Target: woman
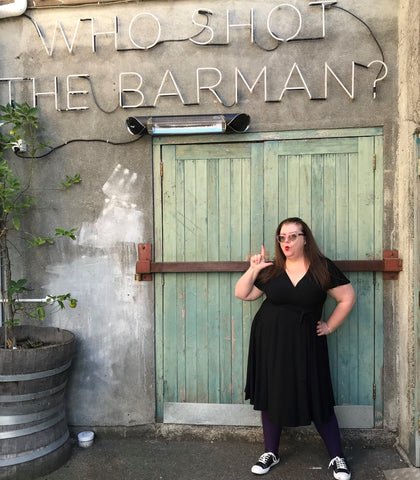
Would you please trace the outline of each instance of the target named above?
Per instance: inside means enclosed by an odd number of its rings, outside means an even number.
[[[326,337],[340,326],[349,314],[355,302],[355,293],[348,279],[331,261],[322,255],[308,226],[299,218],[287,218],[276,229],[276,253],[274,262],[267,262],[263,245],[260,254],[251,256],[249,268],[236,284],[235,295],[242,300],[251,301],[265,294],[266,298],[254,319],[251,331],[248,361],[247,382],[245,392],[256,410],[261,410],[265,447],[265,452],[251,469],[254,474],[266,474],[278,461],[278,447],[283,426],[308,425],[313,422],[325,443],[331,458],[334,478],[338,480],[349,480],[351,475],[342,452],[339,429],[334,410],[334,399],[331,381]],[[325,323],[320,320],[327,294],[337,302],[335,309]]]

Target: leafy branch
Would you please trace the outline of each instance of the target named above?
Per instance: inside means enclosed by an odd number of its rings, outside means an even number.
[[[65,181],[60,182],[60,186],[61,184],[64,188],[68,188],[73,185],[81,182],[81,179],[80,174],[77,173],[72,177],[68,175],[66,175]]]
[[[56,228],[54,237],[44,236],[46,237],[36,237],[32,235],[33,239],[32,240],[28,240],[28,243],[30,247],[38,246],[46,244],[53,244],[54,242],[54,238],[61,237],[69,237],[73,240],[76,240],[76,237],[74,233],[78,229],[74,228],[69,231],[66,230],[61,228]]]
[[[19,324],[21,315],[27,315],[32,318],[44,321],[46,314],[46,307],[56,307],[61,310],[67,305],[73,308],[77,305],[77,300],[71,297],[70,293],[59,295],[48,295],[44,304],[28,305],[22,299],[22,295],[29,291],[27,279],[12,280],[12,265],[9,254],[10,235],[21,230],[21,218],[30,212],[36,201],[27,193],[31,184],[34,162],[38,153],[46,148],[52,148],[49,142],[43,142],[38,139],[39,130],[38,109],[25,104],[14,104],[0,105],[0,126],[9,127],[9,132],[0,131],[0,242],[1,270],[1,299],[4,315],[3,323],[10,331],[5,335],[8,348],[15,348],[15,342],[13,334],[13,327]],[[53,244],[56,238],[65,237],[75,240],[76,227],[69,230],[62,228],[56,228],[53,236],[36,236],[31,233],[23,232],[29,237],[28,242],[29,247]],[[14,158],[29,159],[27,166],[24,170],[24,174],[19,176],[13,169],[14,162],[7,161],[17,145],[24,145],[28,156],[23,157],[19,156]],[[72,176],[67,175],[60,185],[66,189],[82,181],[78,173]]]

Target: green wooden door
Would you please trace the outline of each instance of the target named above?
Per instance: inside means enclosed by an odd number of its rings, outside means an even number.
[[[289,132],[266,138],[262,135],[158,139],[154,144],[155,186],[155,261],[175,262],[201,261],[241,261],[264,245],[269,252],[274,252],[274,232],[281,219],[291,216],[300,216],[311,226],[320,247],[330,259],[382,259],[382,138],[380,129],[321,132]],[[155,275],[157,398],[157,417],[165,421],[193,423],[213,423],[210,417],[215,413],[218,419],[228,417],[232,423],[239,423],[234,417],[248,418],[243,407],[248,343],[251,322],[260,302],[242,302],[234,297],[234,287],[240,273],[167,273]],[[357,294],[357,303],[347,323],[329,338],[329,344],[334,388],[342,426],[371,427],[381,422],[382,404],[380,378],[382,363],[382,279],[380,274],[366,272],[349,274]],[[326,307],[327,311],[333,307],[330,301]]]

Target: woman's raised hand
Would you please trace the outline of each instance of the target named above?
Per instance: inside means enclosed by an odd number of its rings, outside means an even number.
[[[261,253],[250,256],[250,266],[237,282],[235,288],[235,295],[239,298],[246,301],[255,300],[263,295],[264,292],[257,287],[254,283],[258,276],[261,270],[273,264],[272,262],[266,262],[265,257],[265,250],[263,245],[261,248]]]
[[[250,259],[250,267],[258,271],[263,269],[269,266],[273,265],[273,262],[266,262],[265,253],[265,249],[263,245],[261,247],[261,252],[258,254],[252,255]]]

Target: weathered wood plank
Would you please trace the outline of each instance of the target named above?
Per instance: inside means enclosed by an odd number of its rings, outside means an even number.
[[[197,401],[197,384],[198,376],[196,356],[197,354],[197,310],[199,306],[197,303],[197,275],[194,273],[188,273],[185,277],[186,286],[185,293],[185,337],[186,353],[185,358],[186,380],[186,401],[191,402]],[[197,237],[198,231],[196,198],[197,194],[196,175],[196,162],[193,160],[185,163],[185,188],[184,192],[185,198],[185,255],[186,261],[197,261]]]
[[[220,331],[219,327],[220,311],[219,286],[220,280],[220,275],[216,274],[208,274],[208,290],[207,294],[208,300],[208,386],[209,403],[220,403]],[[211,159],[208,165],[208,200],[207,212],[208,220],[208,261],[217,261],[219,257],[220,234],[219,229],[219,211],[220,207],[219,198],[219,159]]]
[[[169,339],[176,338],[177,326],[177,318],[179,315],[179,305],[175,308],[171,308],[178,296],[176,279],[170,279],[165,277],[165,282],[163,290],[163,299],[164,303],[163,308],[164,315],[163,332],[163,345],[164,359],[169,358],[174,359],[170,362],[164,362],[164,378],[172,378],[175,380],[169,384],[165,385],[164,397],[169,396],[179,399],[179,392],[182,388],[179,385],[179,380],[182,385],[182,376],[178,371],[179,358],[178,345]],[[176,201],[177,196],[176,181],[177,181],[175,155],[175,148],[172,146],[168,146],[163,153],[164,174],[162,180],[162,188],[165,193],[165,207],[163,211],[162,232],[165,239],[167,240],[164,245],[163,252],[165,259],[177,259],[177,245],[176,238],[177,234]]]
[[[229,275],[220,275],[220,282],[219,286],[220,316],[220,383],[221,387],[220,398],[222,403],[231,403],[232,399],[231,371],[232,355],[231,328],[230,297],[230,284]],[[233,178],[231,159],[225,159],[220,162],[219,188],[220,202],[219,217],[220,239],[221,258],[230,258],[232,247],[231,230],[232,195],[231,191]]]
[[[383,140],[383,136],[375,137],[375,169],[374,173],[375,191],[375,254],[383,251],[383,231],[384,215],[383,210],[384,206],[383,199],[384,151]],[[383,360],[384,338],[384,310],[383,300],[384,296],[383,287],[383,276],[379,273],[375,278],[375,362],[375,378],[374,380],[377,392],[383,392]],[[376,415],[375,422],[375,427],[379,428],[383,426],[383,395],[377,394],[374,403]]]
[[[208,298],[207,294],[208,290],[208,275],[198,275],[196,281],[196,296],[197,300],[196,323],[196,353],[197,375],[197,402],[207,403],[209,398],[208,385],[209,374],[208,365]],[[196,212],[196,258],[208,260],[209,227],[208,224],[208,200],[207,195],[208,175],[207,170],[209,162],[195,161],[195,176],[196,190],[195,194]]]

